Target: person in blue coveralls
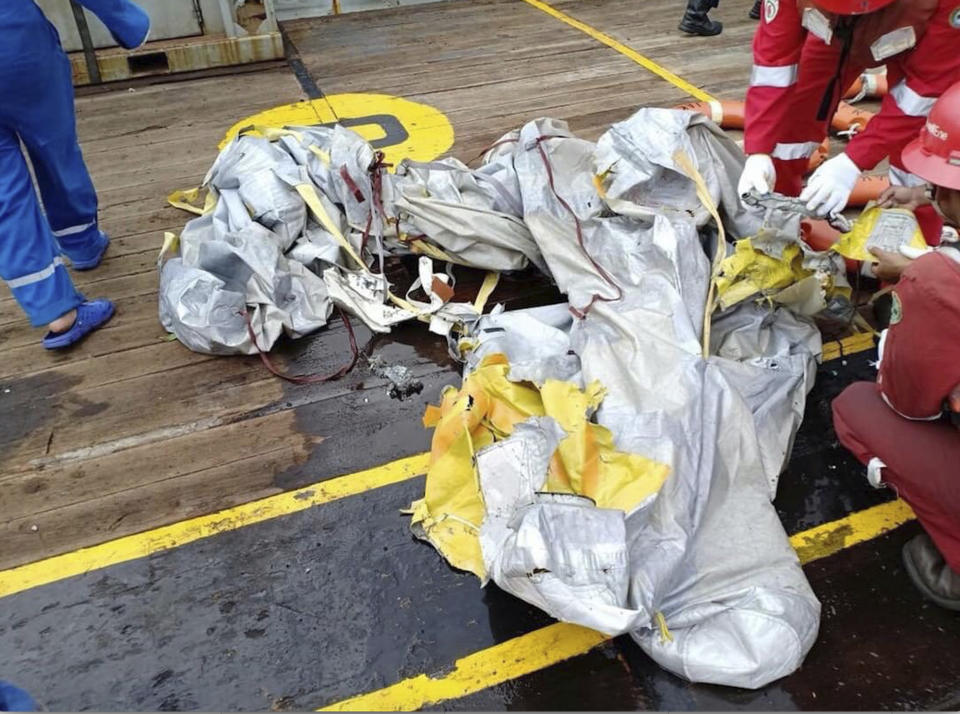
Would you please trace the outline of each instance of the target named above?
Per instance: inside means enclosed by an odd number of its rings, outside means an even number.
[[[109,299],[88,300],[76,290],[64,264],[64,255],[75,270],[89,270],[99,266],[110,240],[99,228],[97,218],[97,196],[78,145],[75,122],[71,67],[56,30],[33,0],[0,0],[0,275],[34,326],[49,328],[42,342],[47,349],[67,348],[107,322],[115,310]],[[148,37],[150,22],[146,12],[129,0],[79,0],[82,5],[98,16],[119,44],[128,50],[140,46]],[[41,207],[20,143],[29,155],[42,201]]]
[[[0,712],[28,712],[37,711],[38,707],[30,695],[25,691],[8,682],[0,680]]]

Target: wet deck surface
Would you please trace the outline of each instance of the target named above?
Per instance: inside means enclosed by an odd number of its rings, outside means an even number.
[[[402,401],[389,397],[387,385],[362,365],[341,382],[318,386],[287,386],[267,374],[256,358],[210,358],[167,341],[157,320],[155,256],[165,230],[180,229],[187,216],[163,203],[169,191],[199,184],[227,127],[245,116],[304,97],[311,85],[324,93],[383,92],[426,103],[445,113],[455,128],[454,154],[468,160],[506,131],[538,115],[562,117],[587,139],[642,105],[669,106],[690,99],[684,92],[585,34],[518,0],[427,5],[383,13],[291,22],[285,27],[310,81],[287,67],[96,94],[78,98],[78,129],[101,199],[101,221],[114,240],[104,266],[77,281],[86,294],[116,299],[120,310],[112,324],[69,354],[47,355],[7,295],[0,297],[0,497],[6,517],[0,528],[0,568],[8,569],[422,453],[430,446],[419,417],[459,375],[442,342],[414,324],[377,338],[361,328],[357,335],[365,353],[412,367],[424,390]],[[413,478],[108,567],[7,595],[0,610],[0,676],[25,686],[50,709],[307,709],[320,707],[424,673],[442,676],[456,660],[551,624],[544,614],[447,566],[430,547],[412,540],[400,510],[422,493],[422,477]],[[960,698],[960,618],[925,603],[911,588],[900,564],[899,548],[918,528],[910,524],[805,566],[824,608],[820,638],[800,672],[757,693],[691,685],[658,669],[626,638],[467,696],[436,703],[443,709],[876,709],[957,708]],[[748,2],[727,3],[718,14],[728,25],[719,39],[678,38],[675,2],[571,1],[554,4],[718,96],[741,97],[750,65]],[[776,503],[788,533],[797,533],[893,498],[866,486],[862,469],[834,442],[828,403],[849,381],[872,377],[868,352],[824,363]],[[330,372],[346,358],[347,334],[336,322],[316,335],[280,347],[278,361],[297,372]],[[553,289],[526,275],[505,278],[493,298],[517,306],[555,301]],[[472,296],[482,276],[462,275],[457,290]]]

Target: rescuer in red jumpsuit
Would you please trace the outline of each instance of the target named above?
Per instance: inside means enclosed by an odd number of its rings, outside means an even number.
[[[868,468],[868,478],[875,487],[890,486],[912,507],[926,532],[905,544],[903,555],[908,576],[927,597],[945,608],[960,610],[960,251],[943,247],[916,257],[876,251],[878,276],[896,282],[890,325],[881,341],[878,381],[851,384],[833,403],[834,423],[838,439]],[[926,187],[890,189],[883,202],[909,207],[927,202],[950,225],[960,226],[960,84],[956,84],[937,101],[920,136],[901,152],[905,168],[930,184]]]
[[[739,193],[775,191],[807,200],[809,210],[825,215],[842,211],[861,172],[875,167],[884,157],[890,157],[892,185],[915,186],[923,183],[904,168],[900,154],[903,147],[918,134],[936,98],[960,78],[960,0],[763,0],[762,16],[753,41],[754,63],[746,99],[744,149],[748,157],[739,184]],[[886,65],[890,92],[866,128],[850,140],[844,152],[822,164],[800,191],[810,157],[823,140],[842,93],[868,68]],[[931,245],[939,241],[940,220],[930,209],[921,209],[917,216]]]

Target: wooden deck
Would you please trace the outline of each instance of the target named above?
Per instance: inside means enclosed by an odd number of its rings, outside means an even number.
[[[546,614],[449,567],[429,546],[413,541],[400,510],[421,494],[430,433],[420,424],[424,408],[460,376],[442,341],[414,323],[381,337],[356,329],[363,353],[410,366],[424,391],[400,402],[362,361],[346,379],[325,385],[295,386],[274,379],[256,358],[220,358],[197,354],[168,339],[158,320],[156,256],[165,231],[178,231],[189,217],[164,202],[170,191],[200,184],[228,127],[248,116],[299,99],[351,93],[383,93],[427,103],[447,116],[455,131],[454,155],[468,161],[505,132],[539,116],[557,116],[589,140],[642,106],[669,106],[691,100],[687,93],[608,44],[618,42],[717,97],[739,99],[748,81],[753,23],[746,16],[752,0],[724,0],[712,14],[726,23],[719,38],[689,38],[675,30],[683,6],[674,0],[453,0],[376,12],[285,22],[290,61],[207,76],[86,90],[77,98],[78,132],[100,196],[102,225],[114,240],[101,268],[74,276],[85,294],[117,301],[115,320],[69,353],[47,354],[5,288],[0,287],[0,523],[0,656],[7,665],[0,675],[29,689],[49,710],[313,710],[368,692],[387,693],[375,701],[398,707],[424,702],[443,709],[956,709],[960,698],[960,664],[946,654],[960,647],[960,620],[923,600],[899,565],[898,548],[920,529],[892,493],[867,487],[861,467],[832,437],[830,402],[852,379],[872,379],[871,354],[838,350],[822,365],[775,504],[788,535],[813,539],[804,569],[824,607],[820,637],[800,671],[756,692],[689,684],[654,665],[627,636],[576,650],[576,628],[557,627]],[[349,353],[346,331],[336,320],[324,330],[275,349],[278,365],[299,373],[329,373]],[[514,307],[558,300],[555,290],[529,275],[504,276],[492,299]],[[458,271],[457,292],[471,298],[482,276]],[[261,503],[223,513],[216,511],[271,496],[272,511]],[[584,24],[576,28],[548,13],[552,7]],[[204,529],[185,519],[213,514]],[[392,264],[398,280],[409,268]]]
[[[0,299],[0,495],[6,517],[0,529],[0,567],[8,567],[215,510],[420,451],[428,444],[418,416],[454,368],[443,358],[443,346],[410,329],[372,348],[412,362],[428,384],[420,399],[401,403],[385,398],[381,382],[362,369],[343,382],[320,387],[286,388],[254,359],[208,357],[166,340],[157,318],[155,257],[165,230],[178,230],[189,216],[164,204],[169,191],[198,184],[215,156],[218,141],[233,122],[261,110],[303,98],[305,93],[290,67],[84,94],[77,99],[79,135],[100,196],[102,225],[114,240],[102,267],[74,278],[86,295],[115,299],[119,312],[111,324],[69,353],[48,354],[5,290]],[[456,132],[455,155],[468,160],[503,133],[543,114],[566,119],[583,137],[592,138],[642,105],[670,105],[690,99],[685,93],[594,38],[519,0],[441,3],[288,23],[285,28],[310,76],[324,93],[379,92],[413,98],[445,112]],[[602,0],[598,2],[559,2],[556,6],[625,43],[709,91],[724,96],[741,96],[748,72],[750,24],[745,0],[725,3],[720,13],[728,22],[723,36],[707,39],[682,37],[674,30],[680,9],[675,3]],[[336,325],[291,347],[289,365],[300,372],[337,364],[346,342]]]

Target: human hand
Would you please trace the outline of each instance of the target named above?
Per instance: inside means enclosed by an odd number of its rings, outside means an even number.
[[[914,187],[898,186],[890,186],[882,192],[878,199],[877,204],[882,208],[904,208],[912,211],[927,202],[925,187],[921,186]]]
[[[879,279],[886,282],[896,282],[900,277],[903,271],[911,264],[912,260],[903,255],[898,252],[892,252],[886,251],[876,248],[870,248],[869,252],[877,258],[877,262],[873,266],[873,274]]]

